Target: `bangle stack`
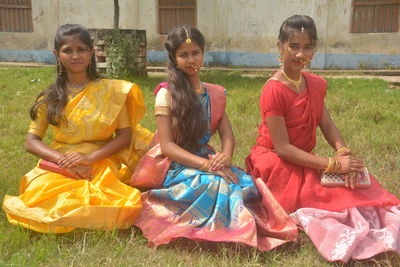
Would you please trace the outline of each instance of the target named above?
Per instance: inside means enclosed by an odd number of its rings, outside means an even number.
[[[328,158],[329,162],[327,167],[325,168],[323,172],[326,173],[334,172],[340,169],[341,167],[341,165],[339,159],[335,157],[331,158]]]
[[[204,172],[208,172],[210,167],[210,162],[211,164],[210,160],[206,160],[208,161],[205,161],[203,165],[199,168],[199,170]]]
[[[340,155],[343,151],[347,150],[350,151],[350,149],[344,146],[342,147],[341,147],[337,149],[336,149],[335,153],[336,155]]]
[[[221,164],[225,166],[230,166],[231,164],[231,159],[230,157],[226,155],[221,153],[221,157],[218,160],[214,161],[218,164]],[[215,156],[214,154],[213,157]]]

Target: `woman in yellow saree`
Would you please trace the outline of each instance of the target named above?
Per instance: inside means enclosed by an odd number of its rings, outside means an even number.
[[[127,81],[102,79],[97,75],[93,45],[88,30],[82,26],[75,24],[66,24],[59,28],[56,35],[54,52],[58,63],[57,81],[39,95],[38,99],[31,109],[31,121],[26,140],[26,150],[39,157],[41,163],[23,177],[19,196],[5,196],[3,207],[10,223],[43,233],[62,233],[71,231],[76,228],[104,229],[127,228],[132,225],[141,209],[140,191],[122,183],[129,178],[140,157],[145,151],[152,138],[152,133],[137,124],[145,112],[145,108],[142,95],[138,86]],[[54,137],[50,145],[45,144],[42,140],[50,124]],[[47,166],[53,163],[56,168],[51,171]],[[60,174],[66,171],[71,175]]]

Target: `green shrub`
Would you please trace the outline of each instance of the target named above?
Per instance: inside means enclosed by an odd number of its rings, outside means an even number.
[[[112,34],[106,39],[106,51],[108,63],[107,71],[106,72],[109,77],[123,79],[129,77],[133,75],[138,75],[142,73],[138,66],[137,61],[139,50],[139,40],[131,35],[122,33],[120,30],[114,30]]]

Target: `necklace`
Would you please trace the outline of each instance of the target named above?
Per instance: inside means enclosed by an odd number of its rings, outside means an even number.
[[[195,93],[197,94],[201,94],[203,91],[203,85],[201,81],[200,80],[198,88],[195,89]]]
[[[82,91],[86,86],[88,82],[88,80],[86,80],[82,83],[75,84],[69,83],[67,81],[66,85],[69,92],[74,93],[78,93]]]
[[[296,87],[296,92],[299,92],[300,86],[302,80],[302,76],[300,73],[300,76],[298,80],[291,79],[284,71],[282,68],[281,71],[286,79]]]
[[[75,88],[87,86],[85,85],[88,83],[88,79],[87,78],[84,82],[80,83],[71,83],[67,82],[66,85],[67,83],[67,87],[71,88]]]

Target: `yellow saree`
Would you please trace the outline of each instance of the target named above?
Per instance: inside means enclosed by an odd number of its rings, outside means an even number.
[[[92,181],[68,178],[60,174],[41,169],[37,166],[22,178],[19,196],[5,196],[3,207],[10,223],[28,228],[35,231],[47,233],[61,233],[71,231],[75,228],[108,229],[119,228],[127,228],[131,226],[140,212],[141,206],[140,191],[120,182],[128,180],[139,159],[144,153],[153,136],[151,132],[137,124],[144,114],[145,110],[142,94],[138,86],[127,81],[100,79],[89,83],[84,90],[70,100],[65,109],[66,123],[62,123],[59,127],[51,126],[53,131],[53,141],[49,146],[63,153],[72,152],[90,153],[98,149],[110,140],[119,125],[121,113],[126,112],[133,134],[130,148],[122,150],[117,154],[92,164]],[[38,113],[38,117],[31,125],[29,131],[42,137],[47,129],[46,110],[44,106]],[[35,125],[41,125],[41,129],[35,129]]]

